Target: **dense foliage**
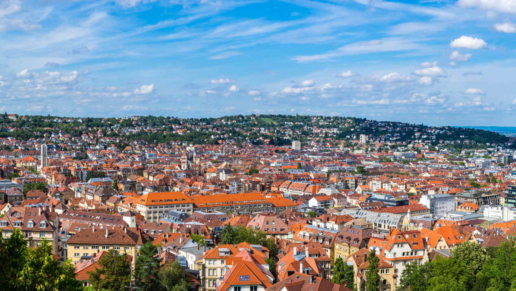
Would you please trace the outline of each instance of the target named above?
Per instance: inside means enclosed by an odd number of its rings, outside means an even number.
[[[516,246],[514,241],[502,243],[500,247],[493,251],[484,249],[476,243],[472,242],[468,242],[459,246],[452,251],[452,256],[448,258],[437,257],[434,261],[420,265],[412,263],[408,265],[402,275],[400,287],[401,290],[420,291],[434,291],[447,290],[468,291],[472,290],[479,291],[483,290],[488,291],[508,291],[513,290],[516,286]]]
[[[0,234],[0,289],[17,291],[18,290],[64,291],[82,290],[82,284],[75,279],[74,266],[70,261],[60,262],[55,259],[52,253],[52,247],[47,241],[43,241],[40,246],[33,248],[27,248],[27,242],[24,240],[23,235],[19,229],[15,229],[12,234],[8,239],[4,239],[1,230]]]

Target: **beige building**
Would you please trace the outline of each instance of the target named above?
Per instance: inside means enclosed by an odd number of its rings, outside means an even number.
[[[119,227],[111,228],[96,228],[92,227],[81,230],[67,240],[67,249],[68,259],[75,263],[79,262],[82,258],[87,257],[94,258],[98,252],[104,251],[115,250],[122,254],[129,254],[132,258],[132,266],[134,267],[139,249],[147,240],[140,230],[133,228],[123,228]]]
[[[193,205],[191,198],[181,192],[157,192],[153,193],[150,193],[136,198],[130,197],[125,198],[118,206],[118,211],[120,214],[129,210],[138,212],[145,218],[147,222],[158,222],[162,216],[172,210],[188,213],[193,213]]]

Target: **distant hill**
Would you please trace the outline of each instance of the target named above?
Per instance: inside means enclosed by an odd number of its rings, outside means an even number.
[[[290,145],[292,140],[337,140],[348,141],[357,140],[361,134],[367,135],[370,142],[387,142],[399,144],[422,143],[434,146],[440,145],[459,148],[482,147],[496,145],[513,145],[510,137],[488,130],[460,127],[433,127],[420,124],[370,120],[362,118],[295,115],[239,115],[216,118],[184,118],[153,116],[135,116],[124,118],[74,118],[50,116],[22,116],[5,114],[0,116],[0,137],[11,137],[23,140],[46,137],[57,141],[62,140],[65,135],[69,137],[79,137],[86,134],[95,138],[110,137],[123,138],[118,142],[126,144],[136,140],[151,143],[163,143],[171,141],[183,141],[199,144],[216,143],[222,140],[237,142],[250,142],[257,145],[265,143],[279,145]]]

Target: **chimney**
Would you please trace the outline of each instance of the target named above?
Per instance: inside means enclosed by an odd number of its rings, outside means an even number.
[[[303,264],[304,263],[300,262],[300,273],[304,273],[303,270]]]
[[[309,252],[308,247],[305,247],[305,257],[309,257]]]
[[[293,252],[294,255],[297,255],[297,247],[294,247]]]
[[[95,232],[95,228],[93,226],[92,228],[92,232]]]
[[[105,238],[108,238],[109,234],[108,228],[106,226],[106,231]]]

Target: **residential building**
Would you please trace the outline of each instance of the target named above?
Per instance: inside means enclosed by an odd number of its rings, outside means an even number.
[[[431,214],[437,217],[443,217],[451,211],[455,210],[457,204],[454,196],[449,195],[445,194],[437,194],[431,195],[425,194],[420,198],[419,203],[425,207],[430,209]]]

